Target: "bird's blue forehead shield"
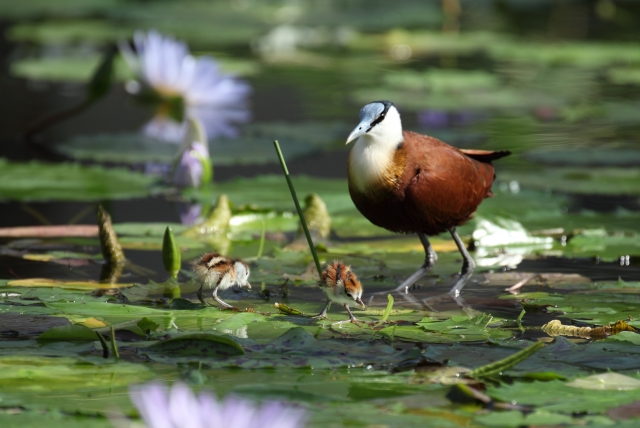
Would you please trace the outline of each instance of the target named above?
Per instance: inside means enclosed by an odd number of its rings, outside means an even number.
[[[387,109],[385,105],[379,102],[376,102],[365,105],[360,111],[360,122],[347,138],[346,145],[368,132],[375,123],[374,123]]]

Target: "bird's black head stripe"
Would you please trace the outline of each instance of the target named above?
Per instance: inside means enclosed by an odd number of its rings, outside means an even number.
[[[384,105],[384,109],[383,110],[377,118],[373,121],[372,122],[370,126],[367,130],[366,132],[369,132],[373,127],[379,123],[385,118],[387,113],[389,109],[393,104],[389,101],[383,100],[379,101],[375,101],[374,103],[380,103]]]

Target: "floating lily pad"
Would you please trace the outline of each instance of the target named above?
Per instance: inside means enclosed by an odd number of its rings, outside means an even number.
[[[640,195],[640,169],[634,168],[598,168],[586,170],[578,168],[562,167],[549,168],[536,172],[529,171],[519,173],[511,170],[501,171],[499,177],[500,181],[517,181],[521,186],[535,189],[561,191],[571,193],[585,194],[628,195]]]
[[[105,199],[123,199],[146,196],[154,192],[155,178],[123,169],[107,169],[97,166],[88,167],[70,163],[58,164],[50,164],[33,161],[28,163],[18,163],[0,159],[0,200],[4,199],[28,201],[43,200],[58,200],[91,201]]]
[[[223,359],[246,354],[241,346],[227,337],[219,335],[207,334],[193,334],[179,337],[160,342],[144,349],[144,354],[157,361],[172,362],[178,362],[184,359],[190,360],[205,355],[209,358],[213,359],[218,358]]]
[[[636,85],[640,84],[640,68],[632,68],[612,67],[607,72],[607,76],[610,81],[615,84],[632,84]]]
[[[608,149],[582,148],[571,150],[550,150],[529,152],[524,154],[525,158],[532,161],[550,165],[571,166],[635,166],[640,164],[640,150],[626,149]]]
[[[0,392],[10,391],[14,392],[25,391],[43,392],[48,391],[75,391],[79,388],[115,387],[143,381],[152,376],[152,372],[139,364],[120,362],[116,364],[87,364],[75,365],[78,360],[70,358],[56,358],[17,356],[0,356],[0,378],[2,382]]]
[[[276,162],[272,141],[277,138],[289,158],[306,155],[330,146],[349,132],[348,127],[338,123],[324,123],[312,122],[299,124],[291,123],[286,124],[277,122],[252,124],[245,127],[241,136],[234,140],[218,139],[210,142],[209,149],[214,165],[255,164],[260,164]],[[135,164],[154,161],[170,164],[176,155],[177,146],[135,133],[122,133],[120,134],[105,134],[89,136],[78,136],[55,145],[57,151],[76,159]]]
[[[63,326],[53,327],[40,335],[37,340],[42,342],[45,341],[95,341],[97,337],[94,331],[91,329],[81,325],[65,325]]]
[[[199,346],[189,347],[187,351],[175,355],[162,352],[156,352],[160,344],[147,348],[140,348],[139,352],[154,361],[174,364],[200,362],[212,367],[266,368],[309,367],[314,369],[335,367],[360,366],[367,364],[385,365],[403,358],[403,353],[398,353],[389,346],[380,344],[376,345],[350,341],[346,342],[332,339],[318,340],[301,328],[292,328],[274,340],[264,345],[260,345],[246,339],[242,343],[242,347],[247,353],[243,355],[236,354],[222,355],[202,353]],[[372,346],[376,351],[371,353]]]
[[[584,389],[595,390],[609,390],[622,391],[640,389],[640,380],[635,378],[616,373],[609,372],[590,376],[583,378],[578,378],[568,383],[567,386]]]

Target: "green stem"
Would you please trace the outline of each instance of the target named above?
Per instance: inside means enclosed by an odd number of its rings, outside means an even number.
[[[495,375],[505,371],[511,368],[530,357],[544,346],[544,342],[537,342],[506,358],[475,369],[470,372],[468,376],[476,379]]]
[[[95,333],[99,340],[101,344],[103,352],[103,358],[108,358],[109,354],[109,350],[106,342],[104,338],[99,332],[95,331]]]
[[[274,140],[274,144],[288,185],[299,217],[313,257],[321,280],[321,274],[322,270],[309,230],[304,217],[292,182],[283,156],[279,144],[277,140]]]
[[[257,258],[261,258],[263,253],[265,240],[266,232],[266,224],[264,220],[262,220],[261,238],[257,256]]]
[[[112,351],[115,359],[120,361],[120,357],[116,342],[115,335],[115,331],[113,326],[114,325],[110,326],[110,333],[111,337],[110,338]]]
[[[390,315],[394,304],[394,299],[392,295],[388,293],[388,303],[386,308],[380,321],[377,325],[381,325],[385,323]]]

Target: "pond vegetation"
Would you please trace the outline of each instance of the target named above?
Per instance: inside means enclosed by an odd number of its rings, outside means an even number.
[[[448,0],[427,2],[196,0],[179,1],[67,0],[0,3],[4,34],[4,96],[0,156],[0,426],[32,427],[47,423],[70,427],[109,427],[136,419],[150,410],[134,407],[128,392],[185,384],[202,397],[214,397],[244,413],[275,400],[304,411],[306,426],[635,426],[640,415],[640,214],[640,10],[634,2],[603,0],[589,2],[467,1]],[[461,266],[455,243],[443,235],[431,239],[439,264],[408,293],[389,293],[423,262],[424,252],[416,236],[398,236],[372,225],[355,209],[347,188],[345,140],[363,104],[379,99],[392,100],[401,112],[404,128],[431,135],[457,147],[514,152],[498,163],[493,198],[485,199],[473,220],[458,230],[479,267],[459,298],[446,296]],[[321,264],[343,259],[363,283],[365,308],[351,307],[360,324],[349,323],[347,313],[334,303],[326,319],[314,319],[325,303],[316,267],[272,142],[279,140]],[[200,286],[188,262],[211,250],[247,262],[252,288],[231,288],[218,294],[233,310],[201,305],[195,295]],[[166,46],[184,69],[151,62],[152,42]]]

